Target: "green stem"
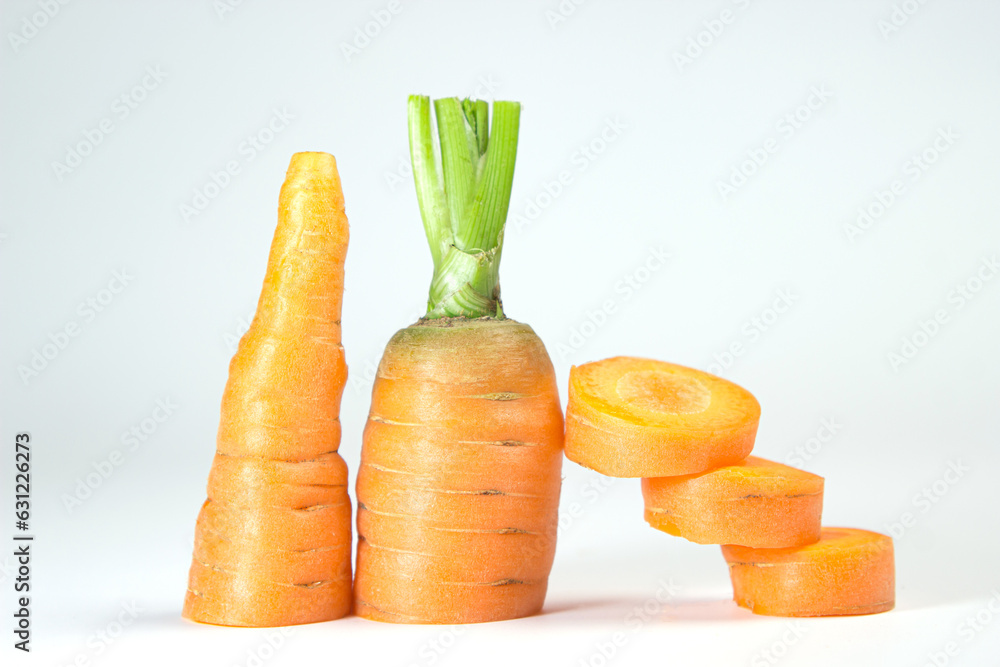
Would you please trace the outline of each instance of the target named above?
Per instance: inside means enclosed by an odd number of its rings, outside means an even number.
[[[440,175],[433,140],[429,97],[410,95],[408,103],[408,124],[411,159],[418,201],[436,272],[452,239],[450,219]]]
[[[435,101],[440,149],[440,164],[434,155],[429,97],[411,96],[409,102],[409,122],[411,157],[419,205],[434,263],[434,274],[429,293],[427,317],[486,317],[503,318],[499,282],[499,267],[504,227],[509,206],[519,130],[520,104],[515,102],[494,102],[494,121],[490,127],[487,102],[446,98]]]
[[[517,147],[519,127],[520,104],[511,102],[495,102],[494,107],[493,133],[490,138],[485,167],[466,225],[457,239],[460,247],[489,249],[498,247],[508,212]]]

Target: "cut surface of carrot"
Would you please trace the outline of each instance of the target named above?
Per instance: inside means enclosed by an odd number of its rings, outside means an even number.
[[[780,616],[829,616],[870,614],[892,610],[895,600],[895,571],[892,539],[885,535],[861,529],[824,527],[819,542],[801,547],[774,549],[760,549],[731,545],[722,546],[722,553],[728,563],[736,603],[758,614]]]
[[[726,380],[698,370],[655,360],[630,357],[616,357],[571,368],[565,444],[567,458],[603,474],[616,477],[661,477],[692,474],[743,461],[752,450],[760,414],[760,405],[750,392]]]
[[[645,505],[645,519],[654,528],[702,544],[731,544],[762,548],[775,548],[800,546],[816,542],[820,538],[824,480],[820,476],[751,455],[740,463],[692,475],[642,479],[642,489]]]
[[[278,221],[256,314],[231,363],[222,402],[216,454],[209,477],[208,495],[197,520],[193,561],[182,616],[203,623],[236,626],[279,626],[331,620],[348,614],[351,604],[352,511],[347,489],[347,466],[337,452],[340,441],[339,408],[346,377],[340,322],[348,229],[339,177],[333,156],[322,152],[294,154],[279,199]]]

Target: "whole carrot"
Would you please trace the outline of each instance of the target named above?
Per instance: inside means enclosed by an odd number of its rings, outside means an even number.
[[[347,467],[337,452],[341,435],[339,408],[347,373],[340,324],[348,227],[335,159],[326,153],[295,153],[280,194],[278,220],[257,311],[232,360],[223,398],[216,453],[209,479],[208,497],[198,517],[193,558],[183,616],[204,623],[241,626],[276,626],[331,620],[348,614],[351,603],[351,506],[347,491]]]
[[[516,152],[520,104],[496,101],[491,132],[486,103],[450,98],[435,101],[440,141],[442,183],[434,157],[429,98],[414,95],[409,102],[410,145],[419,202],[434,265],[426,318],[396,333],[387,345],[375,379],[357,481],[359,535],[354,589],[356,613],[374,620],[408,623],[465,623],[508,619],[532,614],[542,609],[554,553],[562,457],[563,420],[553,368],[545,347],[529,326],[505,318],[500,300],[498,270]]]

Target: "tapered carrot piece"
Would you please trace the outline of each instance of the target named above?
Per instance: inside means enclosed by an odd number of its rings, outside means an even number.
[[[351,504],[347,492],[347,467],[337,451],[340,441],[339,407],[346,376],[340,324],[348,228],[339,176],[333,156],[323,153],[295,153],[280,194],[278,220],[257,312],[232,361],[222,403],[216,455],[209,478],[208,497],[198,518],[193,559],[183,613],[186,618],[211,624],[261,627],[315,622],[338,618],[348,613],[351,605]]]
[[[824,481],[822,477],[751,455],[740,463],[693,475],[642,479],[642,488],[645,504],[645,519],[652,527],[700,544],[732,544],[762,548],[774,548],[799,546],[816,542],[820,537]]]
[[[777,549],[758,549],[732,545],[722,546],[722,552],[729,565],[735,600],[739,605],[759,614],[778,616],[827,616],[868,614],[888,611],[895,606],[895,577],[893,543],[889,536],[854,528],[823,528],[820,541],[806,546]]]
[[[629,357],[615,357],[571,368],[564,448],[569,459],[606,475],[617,477],[662,477],[697,473],[743,461],[753,448],[761,408],[752,394],[737,385],[702,371],[654,360]]]

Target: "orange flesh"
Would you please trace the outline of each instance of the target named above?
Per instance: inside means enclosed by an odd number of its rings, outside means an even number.
[[[197,520],[194,556],[182,615],[194,621],[221,625],[268,627],[332,620],[348,614],[351,604],[351,506],[347,491],[347,468],[337,451],[340,441],[339,405],[346,378],[340,323],[348,229],[342,192],[334,158],[326,153],[297,153],[292,159],[280,196],[278,221],[256,314],[231,363],[222,403],[216,455],[208,483],[208,497]]]
[[[759,549],[730,545],[722,546],[722,552],[729,565],[735,600],[739,605],[759,614],[778,616],[830,616],[868,614],[888,611],[894,607],[895,585],[893,542],[890,537],[869,531],[849,528],[823,528],[820,542],[801,547],[776,549]]]
[[[698,370],[654,360],[625,357],[616,357],[571,368],[566,421],[566,454],[569,459],[603,474],[616,477],[660,477],[693,474],[741,462],[753,448],[761,408],[752,394],[735,384]]]
[[[356,613],[372,620],[408,623],[466,623],[500,620],[529,615],[541,610],[554,554],[562,456],[563,422],[553,368],[544,347],[530,327],[510,320],[452,320],[426,320],[397,333],[387,346],[376,377],[357,480],[358,514],[357,570],[354,587]]]
[[[806,545],[817,541],[820,537],[823,490],[823,478],[785,465],[751,456],[741,463],[694,475],[642,479],[642,488],[645,504],[645,519],[652,527],[700,544],[732,544],[762,548],[774,548]]]

